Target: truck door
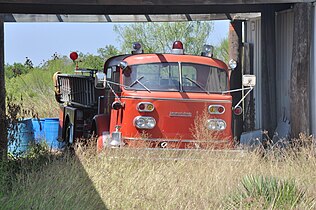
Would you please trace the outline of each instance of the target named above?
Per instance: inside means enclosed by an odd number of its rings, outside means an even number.
[[[109,81],[106,87],[105,92],[104,112],[103,113],[107,115],[109,115],[111,114],[112,104],[114,102],[115,98],[113,91],[118,95],[122,94],[121,93],[120,82],[120,71],[119,67],[115,66],[109,66],[106,70],[106,77],[107,81]]]

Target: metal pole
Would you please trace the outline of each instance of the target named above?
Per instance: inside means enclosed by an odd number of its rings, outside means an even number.
[[[0,158],[7,154],[7,138],[6,119],[6,98],[5,83],[4,62],[4,15],[0,13]]]

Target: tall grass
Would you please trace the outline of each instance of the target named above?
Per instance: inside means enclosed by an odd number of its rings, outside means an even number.
[[[11,184],[11,190],[0,198],[0,202],[5,209],[124,209],[224,209],[229,208],[227,198],[231,195],[241,193],[240,188],[242,183],[245,183],[245,177],[268,177],[262,180],[284,180],[290,180],[288,186],[296,192],[304,192],[298,202],[293,208],[301,209],[306,207],[315,208],[315,202],[312,198],[316,198],[316,159],[308,153],[303,152],[294,156],[289,153],[287,158],[280,160],[268,157],[264,158],[259,154],[236,151],[183,151],[179,152],[173,151],[155,151],[128,149],[105,150],[101,153],[97,154],[94,147],[86,148],[80,146],[76,149],[75,156],[56,156],[52,157],[27,172],[20,170]],[[271,209],[267,202],[259,197],[258,202],[249,209]],[[292,206],[274,205],[273,209],[288,209]],[[249,198],[245,197],[244,201],[255,200],[257,195],[252,193]],[[244,205],[238,205],[233,209],[245,209]],[[23,169],[26,165],[19,165]],[[38,165],[38,162],[32,165]]]
[[[34,117],[32,115],[36,114],[39,117],[54,117],[58,115],[58,104],[55,100],[54,95],[54,85],[52,81],[52,76],[56,71],[60,71],[66,73],[71,72],[74,66],[66,61],[62,59],[58,60],[52,60],[48,61],[41,67],[37,67],[29,70],[28,73],[17,76],[6,80],[7,95],[15,99],[17,103],[22,103],[25,110],[30,110],[29,117]]]

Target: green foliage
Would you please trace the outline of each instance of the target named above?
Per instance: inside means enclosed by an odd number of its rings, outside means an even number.
[[[15,63],[12,65],[5,65],[5,75],[6,79],[10,79],[14,77],[16,77],[20,75],[28,73],[30,69],[26,66],[20,63]]]
[[[229,44],[228,37],[227,37],[223,39],[222,39],[219,45],[217,46],[215,46],[214,53],[214,57],[223,61],[226,63],[228,63],[230,59],[229,56]]]
[[[63,73],[71,73],[74,71],[75,65],[70,59],[66,56],[59,57],[54,54],[52,59],[45,62],[39,67],[35,69],[45,71],[52,73],[59,71]]]
[[[10,190],[11,178],[11,173],[9,172],[10,168],[10,167],[6,158],[2,158],[1,156],[0,161],[0,194],[0,198],[5,196]]]
[[[131,24],[127,26],[121,26],[115,25],[114,30],[120,37],[122,41],[121,45],[122,51],[126,53],[130,53],[133,42],[140,42],[142,46],[145,53],[167,53],[171,52],[172,47],[172,43],[177,40],[182,41],[184,45],[185,52],[189,54],[200,54],[203,46],[206,42],[213,28],[213,22],[190,21],[192,22],[183,22],[161,23],[137,23]]]
[[[227,209],[288,209],[292,209],[298,207],[303,207],[300,205],[307,205],[311,204],[305,196],[305,192],[297,187],[295,182],[291,180],[279,180],[275,178],[271,177],[255,176],[246,176],[241,180],[242,187],[234,194],[232,194],[226,202]]]
[[[79,68],[93,69],[97,69],[99,70],[103,69],[104,61],[104,60],[101,56],[97,55],[87,54],[79,53]]]
[[[15,76],[17,77],[6,78],[6,87],[7,95],[17,104],[23,104],[23,110],[29,110],[29,113],[24,114],[25,117],[32,117],[37,114],[40,117],[54,117],[58,115],[58,104],[55,100],[53,91],[54,87],[52,80],[52,75],[57,71],[65,73],[72,73],[75,66],[70,59],[63,57],[59,59],[46,61],[42,66],[28,69],[27,73],[20,75]]]
[[[37,143],[32,143],[30,144],[26,153],[26,157],[29,159],[37,159],[49,156],[49,148],[45,140],[41,142]]]
[[[107,45],[103,48],[99,48],[97,51],[99,55],[100,56],[105,60],[111,57],[116,56],[122,53],[120,53],[120,52],[115,46],[111,45]]]

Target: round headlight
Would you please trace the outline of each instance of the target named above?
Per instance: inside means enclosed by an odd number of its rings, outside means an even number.
[[[226,129],[226,122],[224,120],[218,119],[209,119],[208,121],[207,119],[206,127],[210,130],[222,131]]]
[[[138,116],[134,118],[134,126],[140,129],[150,129],[154,128],[156,124],[156,120],[152,117],[140,116]]]

